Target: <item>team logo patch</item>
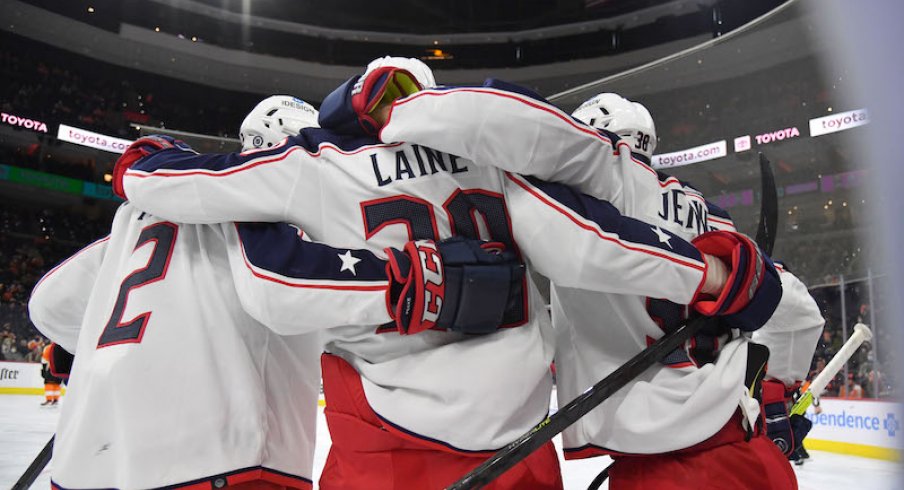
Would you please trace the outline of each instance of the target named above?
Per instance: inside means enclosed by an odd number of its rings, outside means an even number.
[[[778,438],[773,439],[773,441],[780,450],[782,453],[786,453],[790,450],[789,445],[786,439],[781,437],[776,437]]]
[[[417,246],[418,256],[425,286],[425,296],[423,300],[423,312],[422,319],[424,322],[435,323],[438,319],[440,311],[442,307],[445,293],[444,288],[444,279],[442,269],[442,260],[436,247],[435,243],[426,241],[418,241]]]

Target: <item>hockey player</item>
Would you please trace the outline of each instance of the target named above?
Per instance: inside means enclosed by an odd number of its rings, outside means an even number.
[[[797,427],[788,420],[786,403],[807,373],[815,343],[814,338],[822,328],[824,321],[815,302],[801,282],[783,266],[775,263],[782,276],[784,293],[782,305],[762,330],[758,330],[752,335],[753,340],[770,348],[771,360],[763,384],[762,400],[765,406],[766,434],[789,457],[801,446],[801,439],[807,430]],[[646,161],[650,161],[657,141],[653,120],[646,108],[638,103],[629,101],[614,93],[603,93],[589,99],[571,115],[577,119],[598,129],[611,131],[632,144],[632,150]],[[561,349],[574,349],[578,345],[593,345],[592,340],[581,326],[588,323],[582,319],[594,314],[593,308],[585,308],[586,302],[579,299],[582,293],[564,288],[555,288],[553,324],[568,327],[558,330],[568,341],[559,344]],[[609,310],[625,324],[637,325],[647,321],[643,312],[637,318],[624,315],[631,310],[619,304],[622,298],[610,297],[612,306],[601,306],[595,310]],[[734,229],[727,214],[706,201],[707,207],[711,212],[718,212],[722,218],[709,221],[709,229]],[[566,432],[566,440],[581,440],[580,433],[594,432],[586,427],[590,420],[585,418]],[[677,202],[674,189],[671,196],[662,196],[663,209],[659,217],[668,218],[667,202]],[[681,227],[686,224],[667,219],[663,225],[682,235]],[[707,354],[711,357],[722,348],[717,347],[703,352],[696,346],[687,351]],[[682,182],[683,188],[678,194],[700,194]],[[579,394],[575,385],[570,393],[561,392],[565,399]],[[704,336],[696,340],[700,346],[713,340]],[[566,352],[559,357],[578,359],[576,355]],[[661,322],[663,317],[655,314],[654,321]],[[723,346],[727,339],[717,339]],[[647,300],[649,308],[655,300]],[[693,359],[694,364],[699,364],[699,359]],[[691,356],[680,356],[689,360]],[[673,306],[672,311],[680,311]]]
[[[318,112],[313,106],[295,97],[284,95],[274,95],[261,101],[245,118],[240,127],[239,137],[244,151],[273,147],[289,136],[297,135],[300,130],[307,127],[317,127],[317,120]]]
[[[760,412],[748,386],[759,366],[745,337],[699,336],[683,350],[675,351],[659,369],[652,369],[563,433],[566,459],[606,454],[616,457],[610,488],[794,488],[796,484],[791,468],[765,437],[754,437]],[[402,140],[432,146],[474,161],[555,178],[571,178],[539,164],[557,158],[583,158],[582,149],[593,146],[605,152],[609,140],[626,158],[577,183],[582,190],[611,201],[621,212],[698,243],[735,230],[727,214],[704,200],[698,191],[647,166],[657,141],[652,119],[644,107],[613,94],[601,94],[584,103],[573,116],[601,131],[578,148],[570,134],[581,132],[562,114],[540,102],[525,103],[491,88],[466,88],[441,91],[426,91],[395,103],[387,113],[385,126],[376,125],[384,141]],[[568,402],[688,316],[686,307],[656,297],[606,294],[565,286],[554,279],[553,316],[558,331],[556,363],[560,405]],[[788,384],[804,376],[824,319],[803,285],[789,273],[782,271],[783,301],[767,325],[753,335],[774,350],[772,376]],[[769,406],[777,407],[774,390],[763,390]],[[769,423],[770,436],[788,428]]]
[[[766,379],[762,384],[762,400],[766,408],[765,427],[757,422],[762,415],[749,400],[754,391],[755,371],[764,368],[756,346],[740,336],[700,334],[682,349],[675,352],[656,370],[651,370],[563,433],[566,459],[608,454],[616,461],[609,472],[612,489],[670,488],[683,489],[723,485],[735,488],[766,489],[796,489],[795,475],[768,440],[792,434],[787,424],[784,379],[790,387],[804,377],[824,320],[803,283],[779,266],[783,287],[783,300],[766,325],[752,334],[755,341],[767,346],[771,354]],[[688,315],[684,307],[656,299],[605,295],[553,285],[553,321],[560,333],[557,354],[562,382],[559,386],[560,404],[577,396],[588,386],[615,369],[628,358],[612,341],[611,332],[646,330],[645,334],[673,329]],[[584,103],[572,116],[592,126],[610,131],[628,141],[635,152],[648,161],[655,148],[656,137],[652,118],[643,106],[614,94],[601,94]],[[677,212],[691,199],[703,200],[698,191],[684,184],[661,193],[660,225],[689,240],[700,233]],[[735,229],[725,213],[704,201],[709,213],[721,215],[707,224],[708,229]],[[617,319],[594,326],[592,318]],[[645,346],[639,341],[633,351]],[[785,446],[786,455],[794,448]]]
[[[392,315],[386,306],[424,297],[427,283],[408,280],[426,276],[418,253],[433,252],[430,273],[448,278],[444,286],[452,292],[458,276],[464,289],[457,296],[482,295],[481,280],[444,261],[449,244],[412,243],[402,249],[388,251],[389,263],[366,250],[335,249],[303,240],[301,230],[284,224],[183,225],[153,216],[126,202],[118,209],[109,236],[95,242],[49,272],[34,288],[28,308],[33,322],[46,335],[77,356],[68,401],[61,416],[54,447],[52,484],[57,488],[151,488],[168,487],[311,488],[321,344],[315,330],[338,325],[366,323],[411,326],[401,315]],[[520,270],[519,264],[470,246],[463,256],[456,247],[454,258],[468,264],[468,251],[488,263],[467,265],[488,276]],[[250,135],[252,125],[260,130],[244,143],[268,147],[285,138],[274,122],[263,117],[243,123],[242,134]],[[284,123],[292,113],[314,125],[317,112],[307,113],[288,97],[262,101],[265,115],[276,107]],[[180,148],[176,140],[155,137],[139,139],[121,158],[137,158],[154,147]],[[449,294],[443,307],[454,309],[456,296]],[[468,318],[479,323],[486,309]]]
[[[61,392],[61,385],[63,380],[52,372],[50,367],[53,348],[52,344],[47,344],[42,350],[41,365],[42,363],[41,373],[44,380],[45,400],[41,405],[43,406],[52,405],[57,405]]]
[[[498,240],[521,251],[538,270],[569,286],[666,298],[686,305],[710,292],[717,301],[700,301],[697,306],[712,314],[748,314],[765,309],[781,295],[770,265],[744,269],[707,256],[675,235],[618,214],[612,206],[548,184],[505,173],[447,152],[405,143],[380,143],[360,130],[371,123],[370,111],[381,103],[419,88],[411,74],[387,66],[372,71],[358,86],[352,81],[340,88],[358,95],[352,105],[332,105],[331,120],[352,130],[343,133],[308,128],[279,148],[242,155],[197,155],[174,148],[158,151],[119,171],[123,184],[114,183],[118,191],[154,214],[189,222],[213,222],[226,219],[287,221],[298,224],[318,240],[379,251],[389,245],[399,246],[412,238],[441,238],[454,234]],[[320,483],[322,488],[438,488],[449,484],[545,417],[551,385],[552,332],[534,285],[526,278],[523,293],[502,318],[498,333],[477,337],[431,330],[412,337],[368,322],[330,330],[322,363],[328,418],[333,444]],[[488,488],[562,488],[556,456],[550,443],[501,477]],[[604,151],[580,150],[589,162],[550,158],[544,165],[574,178],[593,177],[596,166],[612,165],[622,158],[607,139]],[[762,285],[753,297],[735,296],[738,286],[755,280]],[[758,262],[750,243],[737,243],[737,255]],[[570,129],[584,139],[592,131],[572,122]],[[515,93],[504,95],[532,105],[534,101]]]

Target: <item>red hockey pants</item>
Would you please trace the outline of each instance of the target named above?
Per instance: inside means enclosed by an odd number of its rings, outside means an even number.
[[[691,489],[732,490],[797,490],[797,480],[790,463],[773,442],[762,432],[748,442],[744,442],[744,433],[737,415],[718,433],[709,440],[695,447],[667,454],[628,456],[612,456],[615,461],[609,473],[609,490],[687,490]]]
[[[460,452],[400,431],[382,422],[368,404],[359,375],[351,365],[337,356],[325,354],[321,358],[324,391],[326,402],[325,414],[333,443],[319,484],[322,490],[383,490],[442,489],[453,483],[491,456],[492,452],[476,454]],[[563,490],[558,458],[553,446],[550,442],[484,488],[488,490]]]

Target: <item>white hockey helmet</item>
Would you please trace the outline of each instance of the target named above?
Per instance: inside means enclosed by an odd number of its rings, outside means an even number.
[[[412,73],[424,89],[428,89],[438,87],[431,69],[425,63],[418,59],[401,57],[385,56],[372,61],[366,66],[365,75],[378,67],[391,66],[404,69]]]
[[[604,129],[616,134],[631,143],[633,151],[651,158],[657,144],[655,125],[649,111],[641,104],[630,101],[614,93],[601,93],[584,102],[571,114],[574,118],[598,129]]]
[[[277,144],[287,137],[297,135],[300,130],[307,127],[318,127],[318,111],[311,105],[295,97],[283,95],[274,95],[263,100],[255,106],[242,122],[240,129],[240,140],[242,144],[243,151],[260,148],[268,148]]]

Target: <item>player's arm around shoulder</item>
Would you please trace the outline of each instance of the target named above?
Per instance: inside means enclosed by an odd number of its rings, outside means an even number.
[[[386,301],[389,282],[386,271],[386,261],[368,250],[335,248],[309,240],[299,228],[283,223],[236,223],[222,225],[226,237],[233,279],[243,308],[250,315],[279,334],[292,335],[320,329],[349,325],[381,325],[392,321]]]
[[[199,154],[184,146],[156,149],[132,161],[126,160],[126,154],[116,163],[117,167],[126,166],[116,175],[121,175],[122,196],[141,209],[165,219],[187,223],[204,224],[231,221],[286,221],[289,210],[298,208],[297,196],[306,189],[318,189],[318,166],[311,163],[314,157],[293,138],[288,138],[272,148],[227,154]],[[297,188],[302,174],[307,185],[304,189]]]
[[[52,269],[38,282],[32,292],[28,305],[30,319],[40,332],[71,353],[75,352],[79,333],[90,295],[93,289],[106,252],[109,237],[105,237],[87,246]]]
[[[612,198],[604,192],[612,188],[612,167],[631,158],[630,145],[585,125],[528,90],[506,84],[499,88],[489,81],[487,86],[448,88],[422,91],[394,102],[387,121],[380,134],[382,142],[403,141],[422,145],[469,159],[480,164],[576,186],[582,191],[601,198]]]
[[[680,304],[690,303],[703,282],[706,265],[702,255],[693,245],[667,230],[623,215],[610,203],[590,197],[564,185],[546,182],[506,173],[505,190],[515,240],[527,259],[537,270],[558,285],[602,292],[638,295],[667,299]]]
[[[232,272],[239,298],[246,313],[280,334],[298,334],[317,329],[351,325],[381,326],[393,323],[400,335],[410,335],[429,330],[453,330],[473,334],[491,333],[499,326],[513,299],[520,296],[524,267],[515,254],[500,243],[454,237],[443,241],[415,240],[407,243],[400,249],[384,248],[385,259],[366,249],[337,248],[307,240],[299,228],[286,224],[240,223],[232,225],[221,225],[227,238]]]

